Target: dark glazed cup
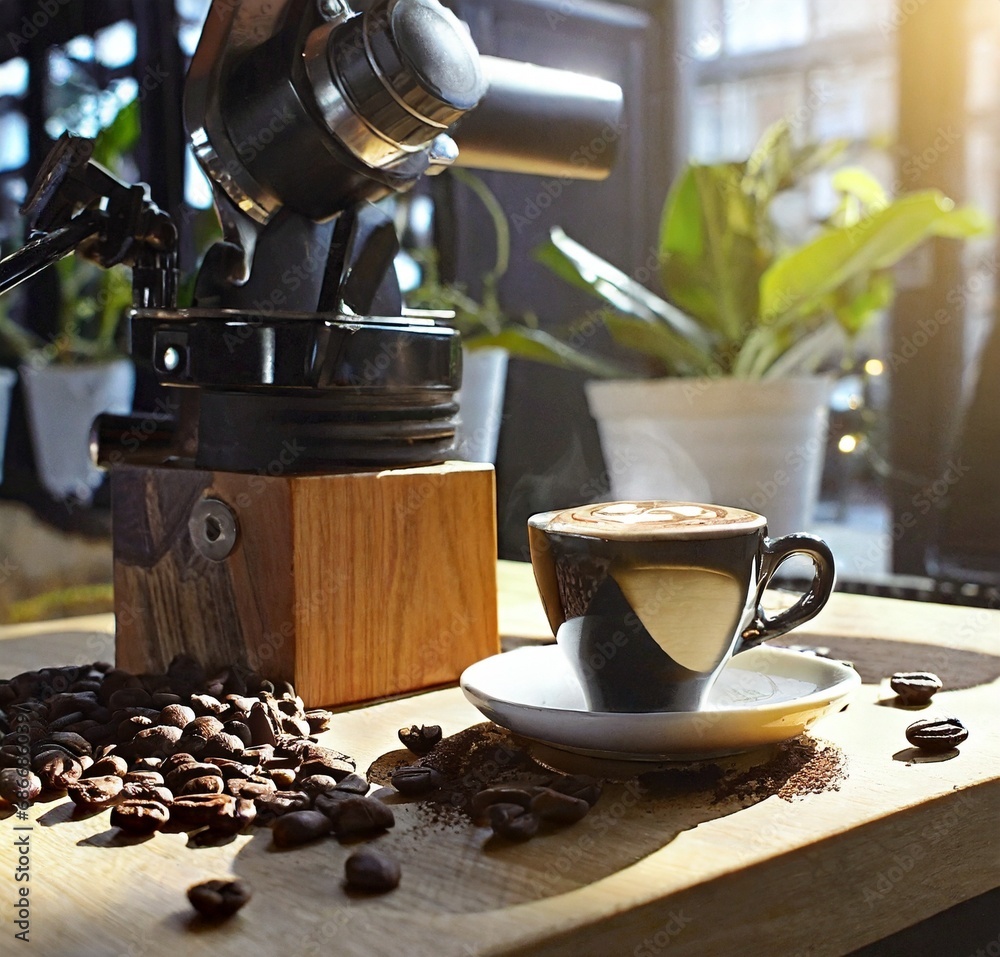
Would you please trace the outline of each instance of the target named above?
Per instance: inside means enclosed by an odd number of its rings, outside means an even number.
[[[827,602],[835,582],[834,558],[825,541],[800,533],[773,540],[766,538],[766,518],[746,510],[698,503],[660,502],[613,502],[534,515],[527,521],[532,565],[545,610],[554,634],[581,682],[590,710],[615,712],[692,711],[702,709],[715,680],[731,656],[785,633],[815,616]],[[790,608],[769,618],[760,607],[762,594],[779,564],[795,553],[812,559],[815,575],[808,591]]]

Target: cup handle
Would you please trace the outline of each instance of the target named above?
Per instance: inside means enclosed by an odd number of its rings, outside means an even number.
[[[753,622],[742,634],[735,652],[747,650],[771,638],[784,634],[814,617],[824,606],[832,593],[835,582],[835,568],[834,557],[828,545],[819,538],[804,534],[793,534],[775,540],[765,539],[761,555],[761,570],[757,593],[757,613]],[[777,569],[785,560],[795,554],[802,554],[811,559],[814,566],[814,576],[808,591],[790,608],[772,617],[766,615],[760,605],[763,593]]]

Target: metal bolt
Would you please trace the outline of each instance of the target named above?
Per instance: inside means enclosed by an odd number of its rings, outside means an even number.
[[[235,516],[230,507],[220,500],[208,498],[202,500],[195,505],[190,516],[188,526],[193,543],[200,554],[211,561],[220,562],[229,556],[236,544],[238,529]]]
[[[348,18],[353,12],[349,4],[343,0],[318,0],[318,7],[320,15],[325,19],[331,21],[342,20]]]

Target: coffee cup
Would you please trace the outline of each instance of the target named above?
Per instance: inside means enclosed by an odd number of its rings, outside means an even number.
[[[636,501],[593,504],[534,515],[528,521],[531,561],[545,611],[558,643],[580,680],[589,710],[607,712],[702,711],[714,682],[731,657],[812,619],[827,602],[835,582],[834,558],[828,544],[813,536],[798,533],[769,540],[764,516],[743,509],[710,504],[660,501]],[[803,555],[812,560],[815,574],[808,589],[792,607],[769,616],[761,607],[762,594],[779,566],[792,555]]]

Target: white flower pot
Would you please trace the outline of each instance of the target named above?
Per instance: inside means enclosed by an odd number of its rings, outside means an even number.
[[[810,530],[822,474],[832,380],[826,377],[797,377],[762,381],[727,378],[590,381],[586,387],[590,409],[597,422],[610,479],[612,498],[626,500],[664,499],[700,501],[746,508],[767,516],[770,536]]]
[[[130,360],[123,358],[107,362],[78,365],[51,364],[38,367],[21,366],[21,375],[25,387],[26,405],[36,464],[42,484],[54,496],[61,499],[73,497],[88,502],[104,475],[92,462],[89,447],[91,424],[100,413],[128,414],[131,410],[135,384],[134,366]]]
[[[11,396],[17,377],[13,371],[5,368],[0,368],[0,484],[3,480],[3,471],[5,446],[10,410]]]
[[[457,394],[460,419],[456,432],[456,457],[462,461],[495,463],[503,408],[508,360],[508,352],[497,346],[470,350],[463,349],[463,370],[462,385]]]

